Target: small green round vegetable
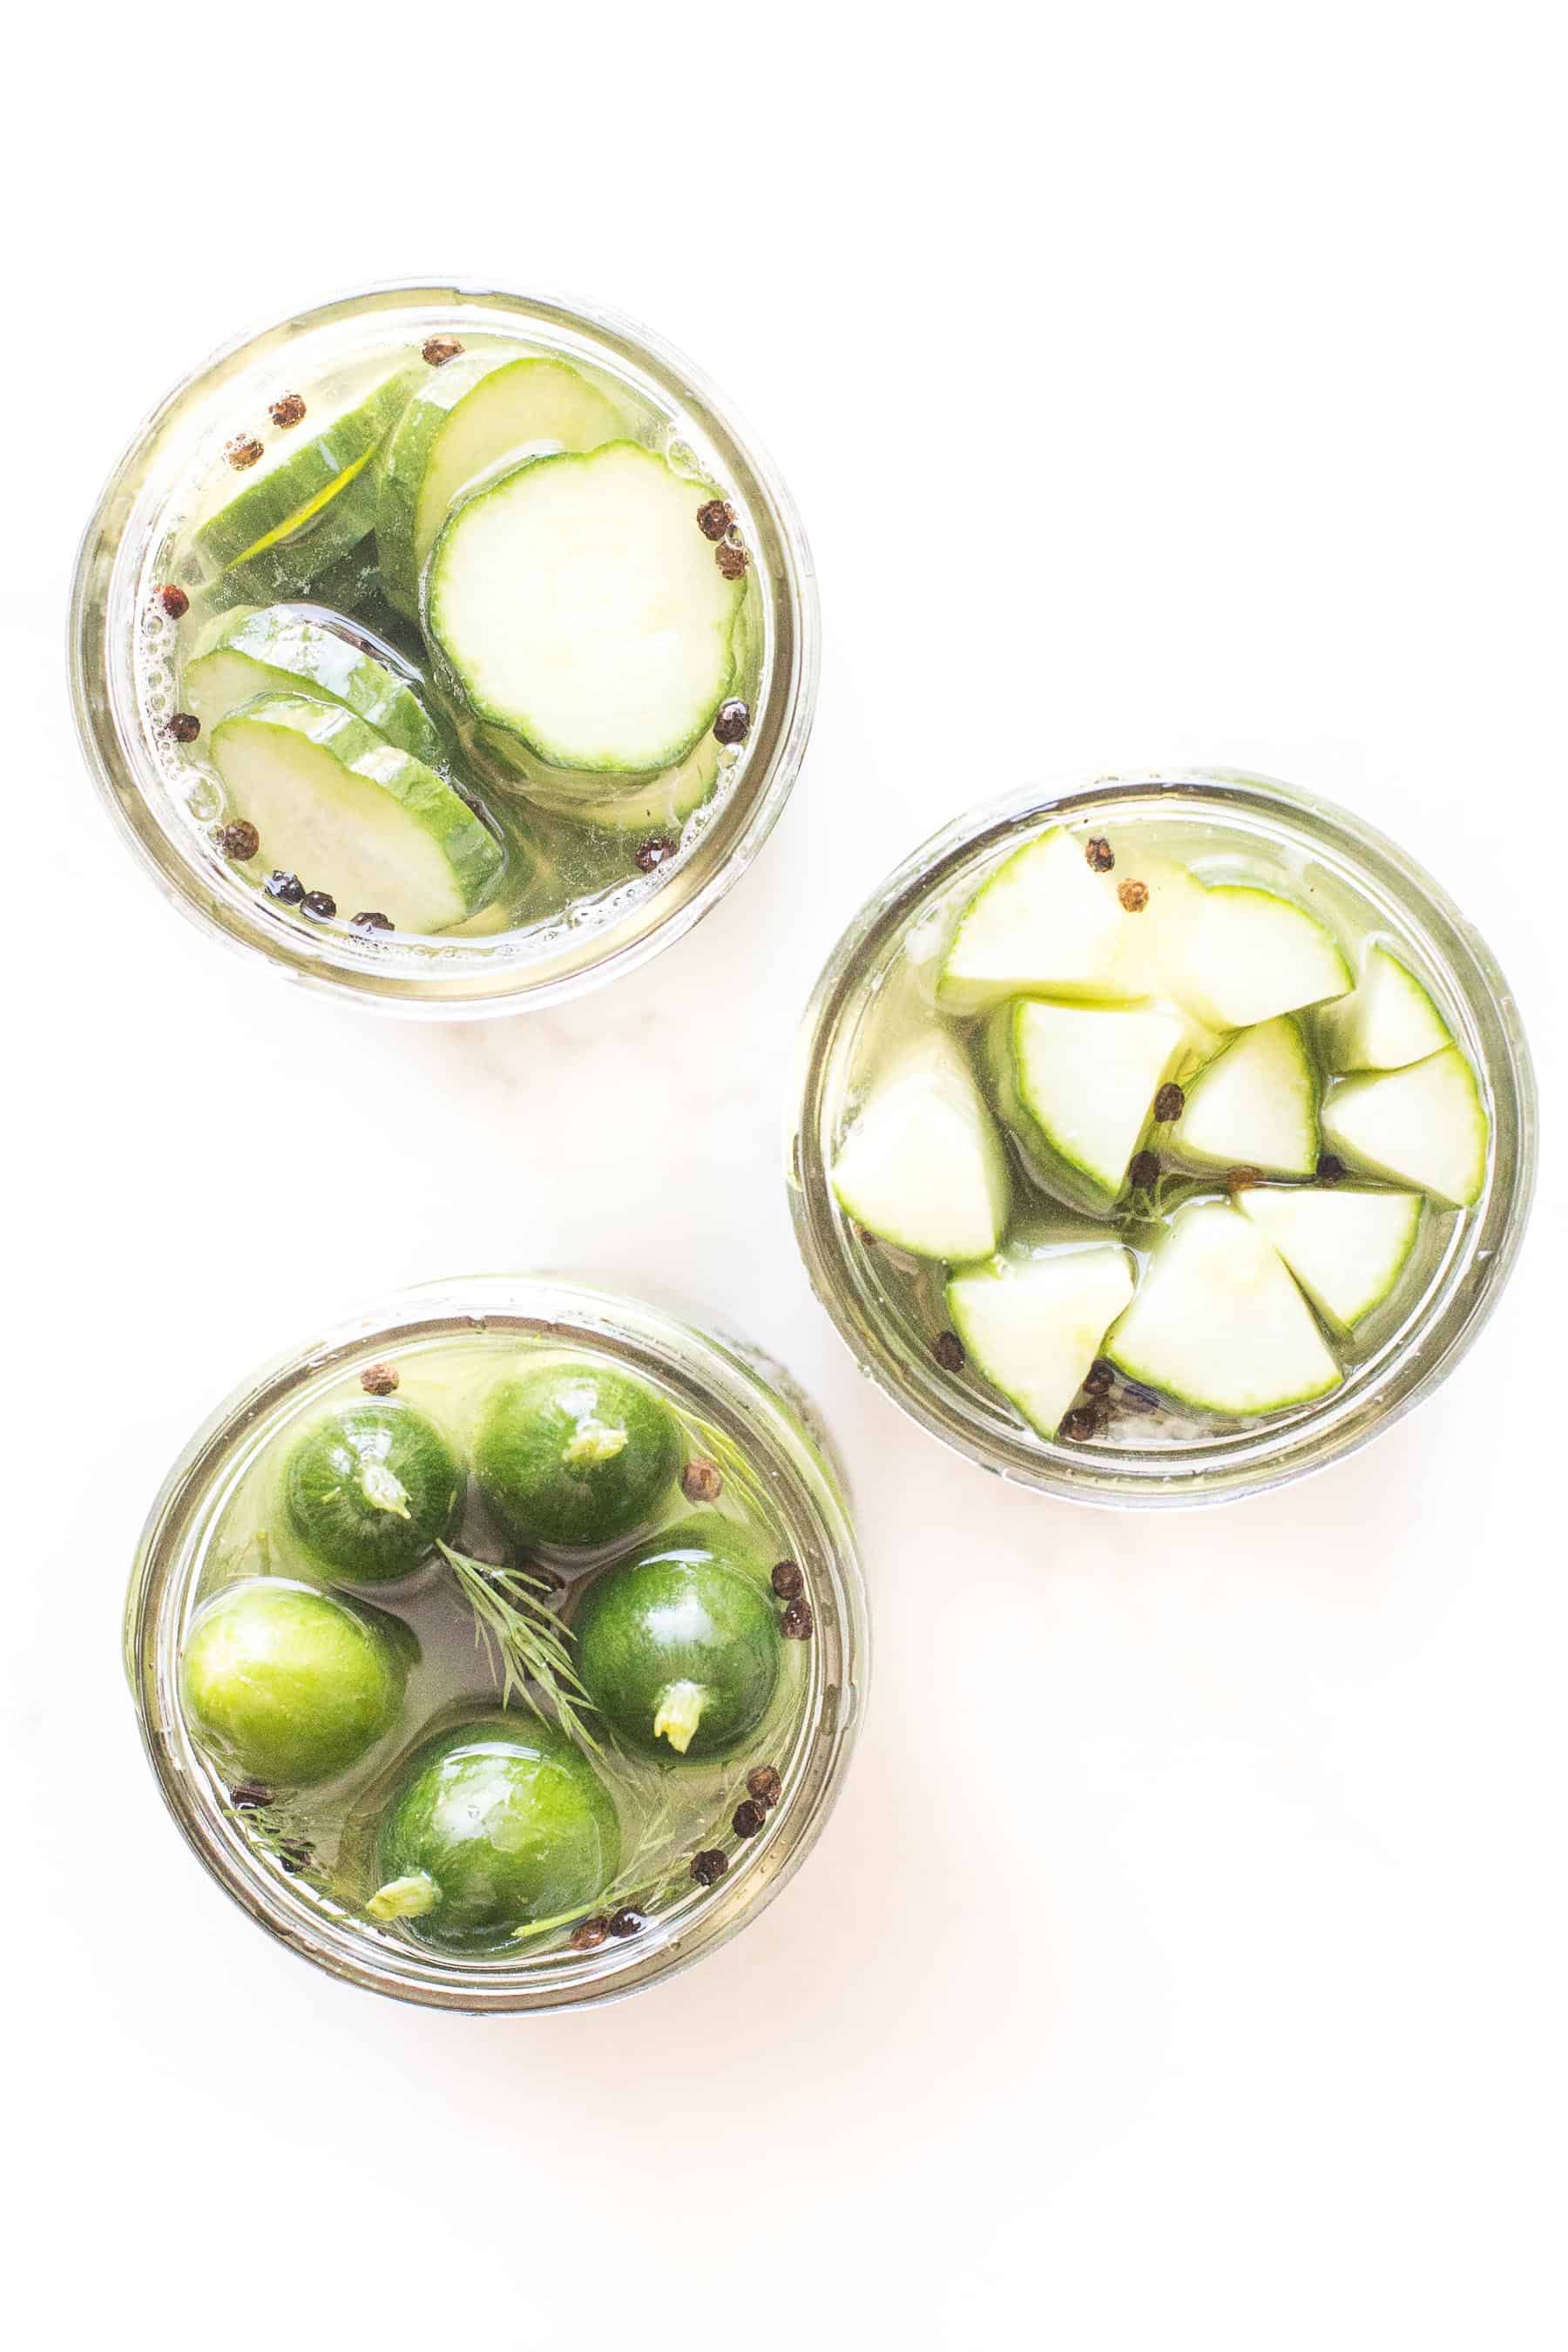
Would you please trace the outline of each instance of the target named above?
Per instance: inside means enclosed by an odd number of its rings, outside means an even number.
[[[626,1744],[647,1756],[673,1751],[693,1759],[727,1753],[756,1727],[772,1702],[780,1669],[782,1641],[777,1616],[755,1567],[730,1533],[708,1522],[670,1530],[593,1580],[574,1621],[578,1673],[591,1698]]]
[[[561,1735],[507,1715],[490,1715],[441,1733],[411,1756],[383,1818],[376,1849],[381,1885],[367,1906],[374,1918],[401,1920],[419,1938],[454,1953],[505,1949],[515,1927],[591,1906],[613,1877],[621,1859],[618,1817],[607,1790],[585,1758]]]
[[[518,1540],[570,1549],[591,1549],[628,1537],[650,1522],[679,1474],[685,1451],[679,1427],[670,1409],[645,1384],[618,1371],[584,1361],[543,1365],[505,1379],[489,1393],[475,1449],[475,1471],[487,1500],[508,1531]]]
[[[437,1539],[455,1531],[462,1497],[463,1475],[458,1458],[436,1424],[411,1405],[392,1400],[368,1401],[336,1411],[299,1440],[289,1458],[284,1479],[286,1509],[292,1530],[316,1560],[335,1578],[361,1585],[385,1582],[405,1577],[427,1557]]]
[[[240,1581],[223,1590],[198,1612],[180,1661],[184,1708],[196,1740],[226,1771],[288,1789],[313,1785],[348,1769],[395,1725],[402,1709],[407,1674],[419,1654],[417,1640],[404,1623],[292,1580],[264,1578]]]

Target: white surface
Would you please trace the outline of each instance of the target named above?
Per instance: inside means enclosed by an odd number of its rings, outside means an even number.
[[[9,821],[9,1321],[14,1492],[4,1708],[13,2253],[5,2299],[27,2342],[322,2347],[375,2335],[528,2348],[627,2340],[973,2347],[1546,2346],[1563,2338],[1564,1636],[1559,1193],[1549,1185],[1510,1297],[1462,1372],[1414,1419],[1349,1466],[1251,1507],[1167,1519],[1082,1514],[1011,1492],[941,1452],[858,1380],[791,1250],[775,1141],[796,1008],[841,922],[913,840],[1020,775],[1208,757],[1251,763],[1354,804],[1433,865],[1500,951],[1560,1099],[1552,982],[1564,929],[1561,86],[1542,8],[1185,8],[631,10],[174,10],[34,16],[6,127]],[[137,415],[220,337],[353,280],[426,268],[585,289],[646,318],[713,372],[779,457],[814,534],[827,622],[824,695],[807,772],[758,869],[695,936],[630,982],[548,1018],[437,1032],[336,1012],[213,950],[163,909],[98,812],[67,731],[58,646],[72,538]],[[854,1466],[880,1643],[871,1715],[845,1802],[815,1861],[762,1924],[679,1984],[605,2014],[495,2026],[406,2011],[338,1990],[266,1941],[209,1886],[163,1817],[138,1753],[116,1653],[121,1589],[142,1513],[193,1422],[257,1360],[379,1285],[513,1262],[650,1287],[752,1331],[815,1388]]]

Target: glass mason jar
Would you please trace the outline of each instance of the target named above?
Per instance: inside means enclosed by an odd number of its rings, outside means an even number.
[[[110,479],[81,541],[71,602],[69,662],[79,734],[89,768],[140,862],[167,897],[204,929],[265,958],[295,980],[381,1008],[439,1018],[478,1017],[554,1003],[631,970],[690,929],[752,863],[779,814],[801,764],[816,705],[819,635],[815,572],[792,499],[767,457],[690,363],[639,326],[595,307],[483,289],[413,281],[360,290],[236,341],[202,363],[146,419]],[[425,936],[300,923],[227,864],[211,837],[221,800],[216,781],[169,738],[174,702],[176,628],[157,600],[200,476],[242,424],[300,383],[349,378],[373,356],[444,337],[563,358],[624,398],[679,469],[720,487],[731,506],[749,561],[748,621],[755,698],[744,750],[721,751],[719,787],[682,824],[677,854],[529,928]]]
[[[1350,812],[1269,780],[1219,769],[1197,773],[1104,778],[1076,791],[1016,793],[962,817],[921,846],[889,877],[842,935],[818,981],[802,1027],[786,1171],[796,1237],[814,1287],[861,1368],[925,1428],[986,1469],[1065,1499],[1114,1506],[1199,1505],[1264,1491],[1351,1454],[1429,1394],[1462,1356],[1499,1297],[1521,1243],[1533,1191],[1537,1101],[1516,1003],[1489,948],[1437,885],[1406,855]],[[1491,1127],[1483,1194],[1421,1258],[1421,1278],[1327,1397],[1262,1419],[1163,1436],[1134,1419],[1090,1444],[1044,1440],[972,1370],[943,1370],[931,1349],[943,1318],[913,1281],[889,1278],[887,1251],[868,1246],[836,1202],[828,1171],[867,1072],[868,1042],[893,987],[930,942],[994,867],[1046,822],[1121,830],[1145,822],[1174,856],[1197,853],[1256,874],[1259,858],[1335,919],[1347,944],[1373,933],[1389,940],[1422,979],[1478,1077]]]
[[[125,1664],[147,1755],[168,1808],[200,1860],[248,1916],[296,1952],[349,1983],[432,2007],[484,2014],[584,2006],[662,1980],[722,1944],[764,1907],[805,1858],[838,1795],[858,1727],[869,1662],[864,1593],[845,1486],[825,1433],[785,1373],[745,1345],[700,1333],[660,1309],[549,1279],[489,1276],[449,1279],[377,1299],[243,1383],[195,1434],[170,1472],[146,1521],[130,1583],[124,1624]],[[764,1735],[784,1787],[759,1832],[743,1840],[724,1834],[729,1868],[710,1886],[681,1867],[638,1933],[582,1951],[559,1932],[498,1957],[452,1956],[376,1923],[342,1885],[317,1885],[289,1852],[294,1820],[261,1822],[192,1737],[180,1694],[181,1651],[197,1608],[236,1574],[235,1506],[281,1433],[346,1381],[363,1404],[355,1374],[392,1359],[408,1386],[463,1349],[500,1368],[540,1344],[582,1353],[655,1385],[716,1457],[742,1463],[764,1502],[768,1528],[802,1571],[815,1624],[810,1640],[786,1642],[792,1685]],[[473,1693],[420,1725],[412,1683],[403,1721],[371,1756],[369,1783],[340,1801],[352,1835],[354,1806],[377,1805],[402,1760],[436,1723],[500,1706],[500,1691]],[[418,1614],[420,1587],[441,1593],[443,1572],[436,1567],[389,1591],[384,1608]],[[486,1679],[461,1606],[453,1611],[475,1681]],[[296,1571],[264,1538],[261,1556],[288,1576]]]

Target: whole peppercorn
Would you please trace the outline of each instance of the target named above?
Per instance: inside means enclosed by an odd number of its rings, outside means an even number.
[[[157,600],[163,612],[171,620],[179,621],[189,611],[189,599],[183,588],[174,583],[166,583],[157,590]]]
[[[1117,894],[1120,904],[1127,913],[1142,912],[1148,905],[1150,894],[1147,885],[1140,880],[1129,878],[1119,884]]]
[[[703,1460],[693,1460],[682,1468],[679,1481],[684,1497],[691,1503],[709,1504],[716,1502],[722,1491],[723,1482],[721,1474],[713,1463]]]
[[[1058,1430],[1059,1437],[1068,1443],[1084,1443],[1097,1436],[1102,1425],[1103,1417],[1101,1409],[1097,1405],[1074,1408],[1064,1416]]]
[[[183,745],[196,740],[201,732],[201,722],[193,713],[176,712],[171,716],[166,724],[167,732],[174,740]]]
[[[399,1386],[400,1376],[396,1368],[389,1363],[378,1361],[363,1369],[360,1376],[362,1388],[370,1395],[379,1397],[393,1393]]]
[[[572,1948],[581,1951],[594,1950],[603,1945],[609,1932],[610,1922],[605,1915],[595,1915],[580,1922],[573,1928],[569,1939]]]
[[[216,828],[215,838],[225,856],[237,862],[247,862],[257,856],[259,846],[259,836],[256,826],[247,820],[238,820]]]
[[[628,1938],[639,1933],[646,1924],[645,1917],[633,1907],[622,1906],[610,1916],[607,1924],[609,1935],[622,1939]]]
[[[815,1627],[814,1614],[808,1602],[802,1597],[790,1601],[780,1620],[781,1632],[785,1639],[807,1641],[813,1637]]]
[[[1151,1188],[1158,1181],[1160,1168],[1157,1153],[1146,1149],[1136,1153],[1130,1163],[1128,1174],[1130,1183],[1134,1189],[1146,1190]]]
[[[651,835],[639,844],[634,854],[634,863],[644,875],[654,871],[674,855],[678,845],[669,836]]]
[[[440,367],[462,352],[464,347],[458,340],[448,335],[436,335],[427,339],[422,346],[422,357],[431,367]]]
[[[350,919],[353,927],[368,931],[391,931],[395,927],[389,918],[384,913],[377,911],[358,912]]]
[[[740,745],[746,740],[750,730],[751,718],[749,708],[745,701],[732,697],[722,703],[714,722],[712,731],[715,738],[722,746]]]
[[[947,1372],[955,1373],[963,1370],[966,1361],[966,1353],[962,1341],[954,1331],[945,1330],[936,1335],[931,1343],[931,1353],[939,1367]]]
[[[698,524],[704,536],[711,541],[721,541],[734,520],[732,510],[727,500],[715,497],[704,502],[697,510]]]
[[[730,543],[726,541],[716,547],[715,559],[722,576],[728,581],[733,582],[742,578],[746,571],[748,560],[744,549]]]
[[[306,1841],[291,1840],[280,1843],[278,1849],[278,1858],[282,1868],[288,1874],[296,1874],[309,1865],[313,1858],[313,1847]]]
[[[749,1795],[765,1810],[770,1810],[777,1803],[782,1793],[782,1781],[780,1774],[773,1767],[764,1765],[756,1768],[748,1775],[746,1785]]]
[[[1226,1189],[1233,1196],[1242,1191],[1262,1185],[1265,1180],[1261,1170],[1249,1165],[1230,1168],[1225,1178]]]
[[[300,904],[305,897],[304,887],[296,875],[276,868],[265,880],[262,887],[266,894],[279,902],[292,906]]]
[[[797,1563],[786,1559],[776,1564],[771,1573],[772,1591],[780,1598],[787,1601],[796,1599],[803,1593],[805,1587],[804,1576]]]
[[[1319,1182],[1326,1186],[1333,1186],[1342,1181],[1347,1172],[1344,1162],[1334,1154],[1326,1152],[1320,1155],[1316,1164],[1316,1178]]]
[[[234,1786],[231,1791],[231,1801],[236,1808],[241,1810],[258,1810],[270,1805],[273,1801],[274,1792],[270,1786],[258,1780],[245,1780]]]
[[[336,913],[336,901],[330,894],[317,889],[305,893],[301,901],[302,911],[315,919],[323,920],[332,919]]]
[[[256,464],[265,455],[263,445],[259,440],[248,436],[237,436],[226,444],[224,455],[230,466],[237,470],[245,470]]]
[[[692,1858],[689,1875],[701,1886],[710,1886],[724,1874],[728,1866],[727,1858],[721,1851],[714,1849],[701,1851]]]
[[[302,420],[306,413],[305,400],[297,393],[287,393],[269,406],[269,414],[274,425],[280,429],[289,429]]]
[[[746,1839],[757,1834],[764,1825],[766,1817],[765,1808],[752,1799],[746,1799],[737,1806],[732,1816],[732,1827],[737,1836]]]
[[[1085,859],[1095,872],[1104,873],[1112,870],[1115,864],[1115,856],[1109,841],[1101,836],[1089,838],[1085,845]]]
[[[1084,1390],[1090,1397],[1100,1398],[1109,1393],[1114,1382],[1114,1368],[1107,1360],[1101,1358],[1096,1360],[1086,1375],[1083,1383]]]
[[[1154,1117],[1157,1122],[1163,1124],[1173,1122],[1181,1117],[1185,1106],[1184,1092],[1181,1086],[1173,1082],[1167,1082],[1159,1088],[1154,1100]]]

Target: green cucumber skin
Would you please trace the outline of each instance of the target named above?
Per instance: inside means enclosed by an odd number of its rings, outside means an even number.
[[[438,1540],[454,1534],[462,1507],[465,1477],[458,1457],[437,1425],[410,1404],[392,1400],[368,1400],[330,1414],[295,1444],[284,1470],[284,1504],[290,1528],[300,1543],[328,1574],[358,1585],[392,1582],[408,1575],[429,1557]],[[393,1475],[404,1489],[406,1517],[370,1501],[359,1482],[364,1465]]]
[[[202,709],[203,665],[227,652],[255,666],[256,681],[243,700],[264,695],[302,693],[341,705],[410,757],[436,769],[445,757],[441,737],[414,691],[389,668],[306,614],[287,604],[242,610],[226,617],[185,669],[186,701],[209,729],[230,711]]]
[[[407,1675],[419,1657],[418,1640],[403,1622],[295,1581],[266,1577],[228,1586],[198,1612],[180,1660],[184,1711],[199,1745],[232,1777],[255,1778],[279,1790],[310,1787],[349,1769],[395,1727],[402,1712]]]
[[[689,1761],[728,1755],[764,1717],[777,1685],[784,1646],[777,1616],[756,1562],[738,1545],[704,1526],[676,1528],[597,1576],[583,1597],[574,1622],[578,1672],[592,1699],[622,1740],[642,1756]],[[676,1682],[693,1682],[705,1691],[701,1717],[682,1759],[652,1727],[664,1692]]]
[[[206,593],[210,609],[223,609],[237,602],[259,605],[301,596],[366,539],[374,526],[374,492],[368,467],[294,535],[223,571]]]
[[[492,738],[510,739],[519,746],[521,761],[534,761],[559,774],[604,778],[605,793],[616,793],[622,782],[661,773],[685,760],[708,730],[736,679],[735,625],[746,599],[737,594],[727,663],[710,707],[700,723],[679,740],[660,749],[657,761],[631,771],[609,761],[575,763],[558,748],[540,741],[515,725],[510,713],[493,709],[470,692],[459,665],[441,637],[439,590],[443,550],[466,514],[480,499],[506,488],[518,474],[534,467],[580,465],[623,446],[651,456],[641,443],[628,440],[604,443],[591,452],[563,452],[525,461],[488,484],[449,515],[431,549],[422,582],[420,619],[447,696]]]
[[[389,602],[409,618],[418,617],[418,579],[412,554],[419,494],[432,446],[454,407],[501,362],[497,354],[463,354],[438,369],[413,394],[384,444],[376,460],[376,519],[383,592]]]
[[[516,1927],[584,1908],[595,1902],[620,1867],[621,1832],[614,1802],[587,1759],[562,1736],[499,1713],[467,1723],[426,1741],[408,1759],[383,1818],[377,1839],[377,1868],[382,1884],[423,1873],[435,1882],[439,1895],[430,1911],[402,1922],[402,1931],[439,1949],[458,1953],[506,1950]]]
[[[474,1451],[475,1475],[492,1511],[514,1539],[565,1549],[589,1549],[628,1538],[651,1523],[679,1475],[686,1448],[675,1416],[652,1390],[625,1374],[584,1362],[578,1365],[546,1365],[502,1380],[488,1397]],[[567,1463],[567,1451],[595,1426],[626,1431],[626,1444],[607,1458]]]
[[[317,434],[303,433],[282,464],[257,481],[240,486],[234,496],[195,532],[195,551],[211,570],[229,572],[265,538],[337,481],[350,467],[368,459],[391,428],[415,385],[414,372],[400,368]],[[374,526],[375,500],[372,465],[368,464],[310,520],[313,525],[364,483],[368,494],[361,537]]]
[[[1017,1081],[1014,1037],[1015,1024],[1026,1009],[1028,1000],[1010,1000],[994,1010],[984,1030],[983,1058],[992,1100],[1001,1124],[1011,1139],[1031,1182],[1055,1198],[1101,1219],[1112,1213],[1121,1192],[1110,1193],[1095,1177],[1058,1149],[1041,1129],[1024,1098]]]
[[[323,703],[301,695],[260,697],[218,724],[210,738],[216,764],[222,769],[221,752],[226,729],[244,725],[272,725],[302,732],[352,770],[362,761],[378,786],[418,821],[440,848],[470,913],[478,907],[501,870],[505,856],[491,835],[443,778],[426,765],[389,745],[384,737],[341,705]]]

